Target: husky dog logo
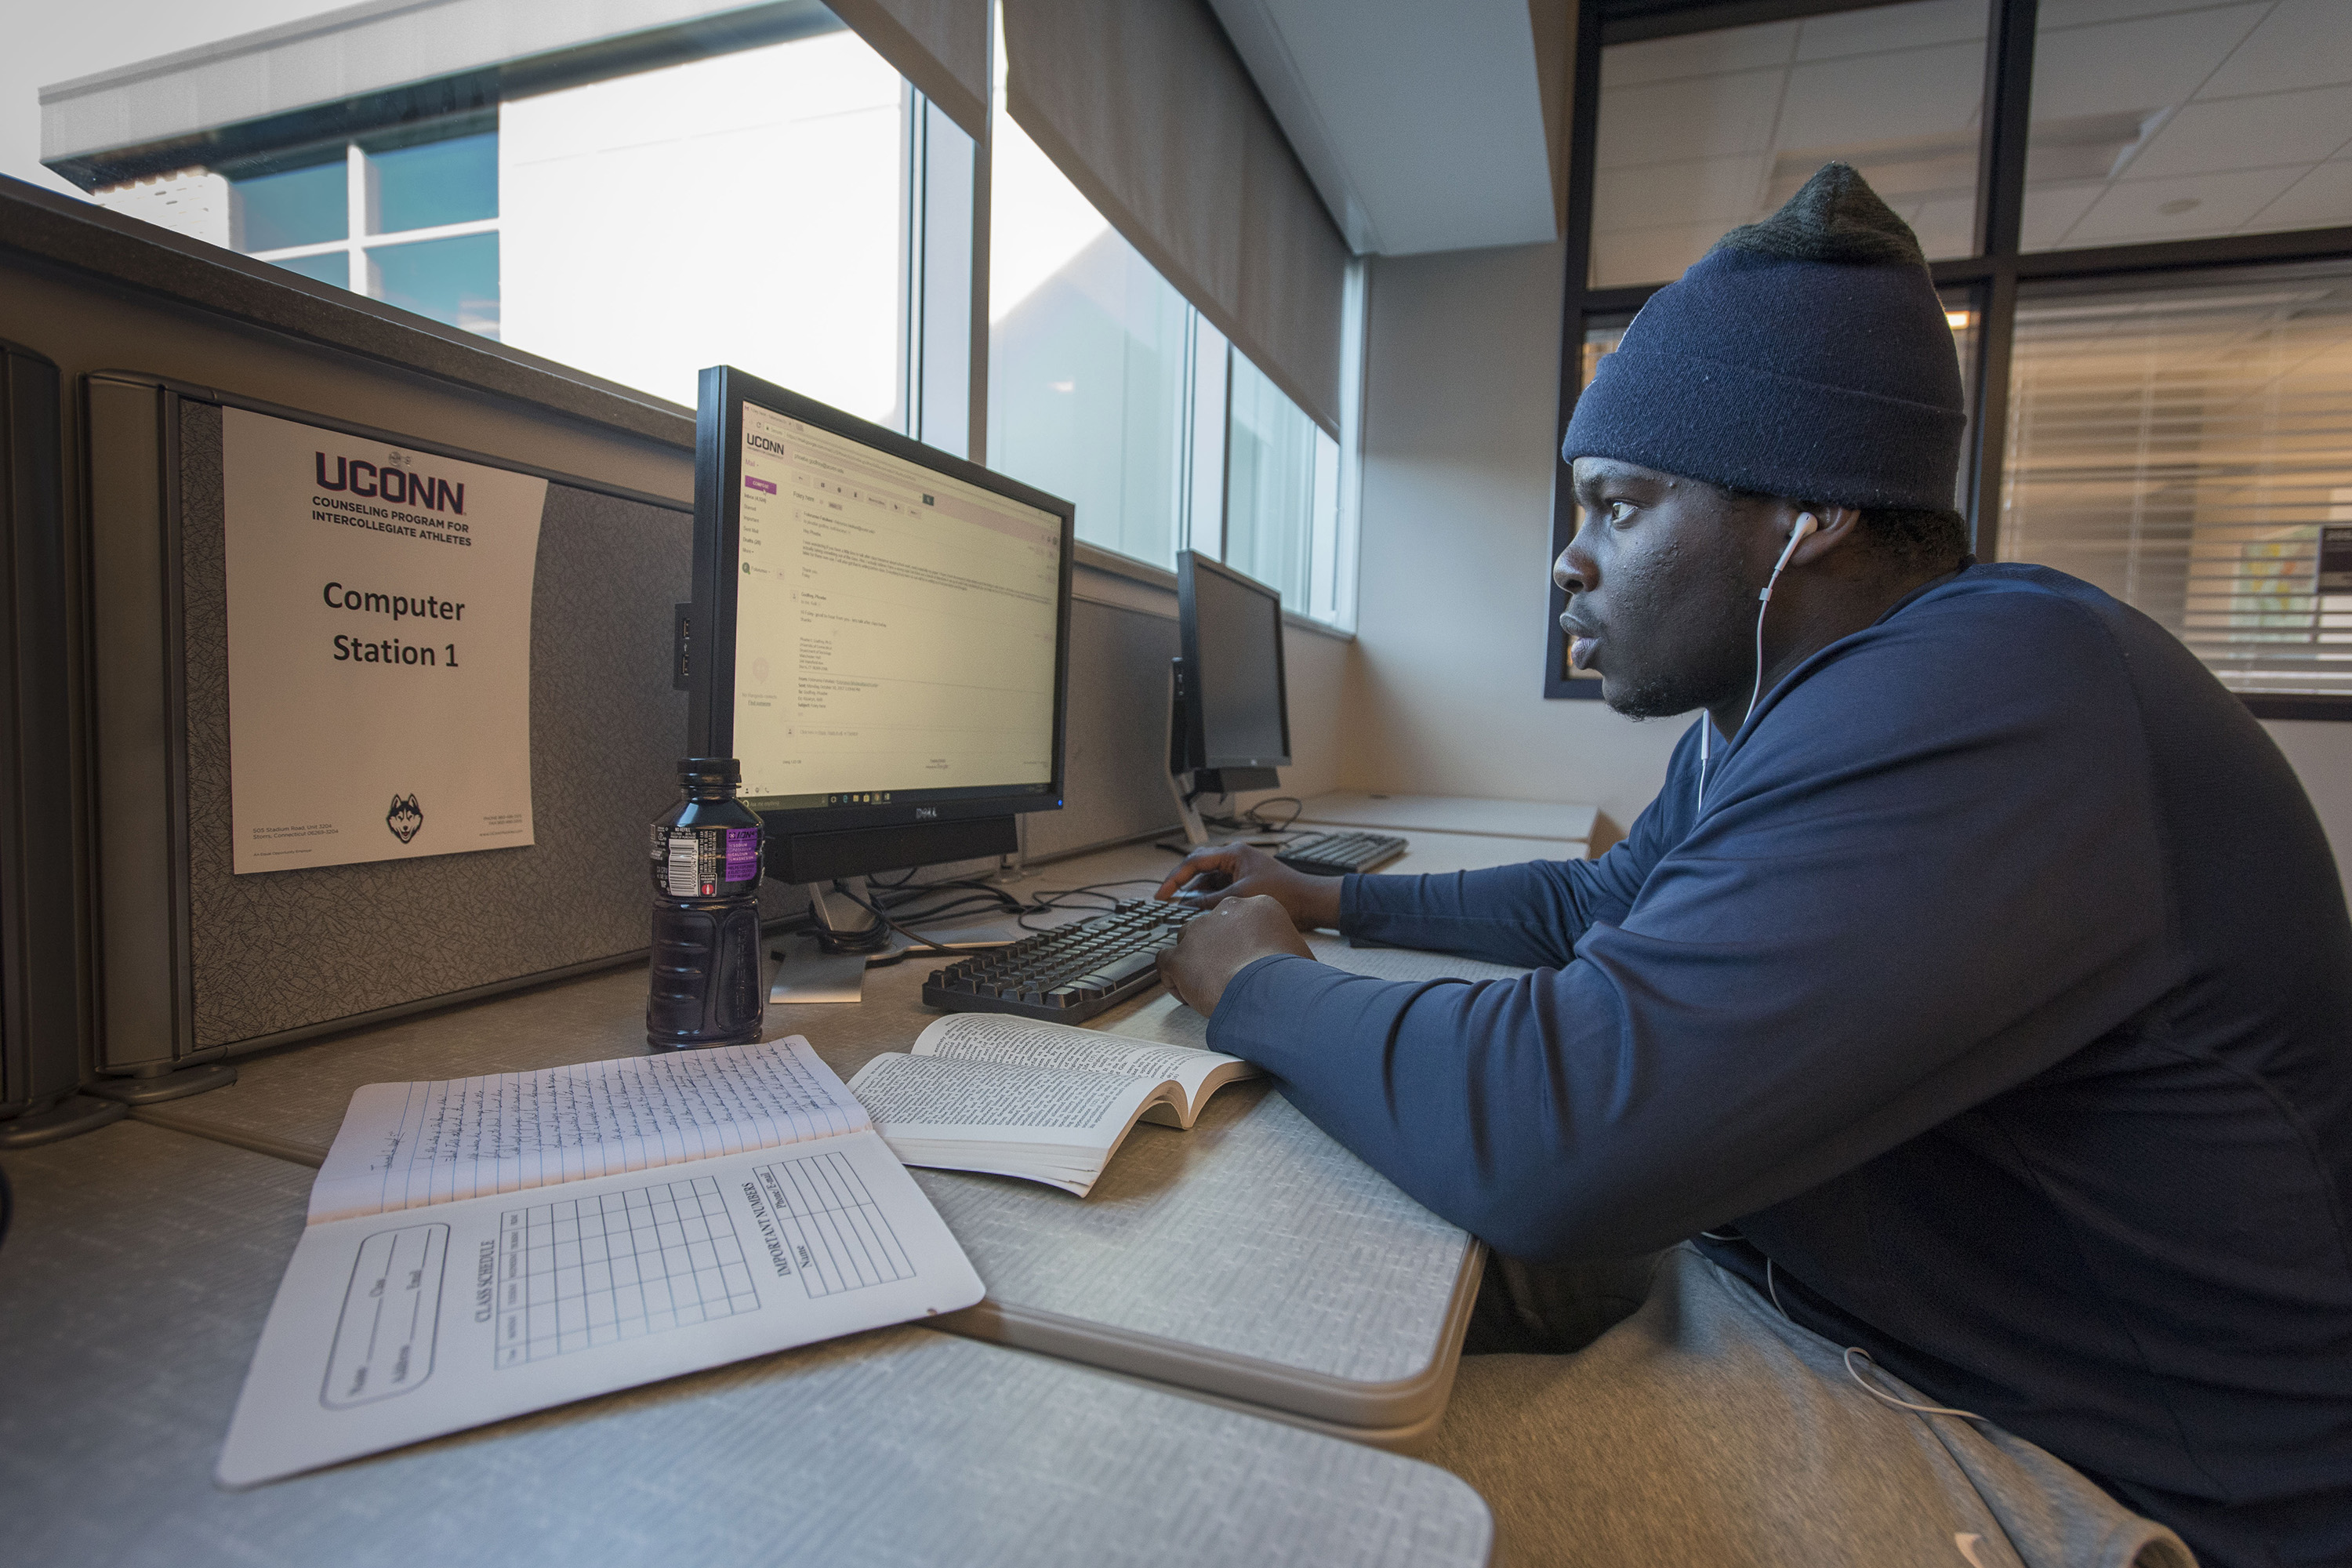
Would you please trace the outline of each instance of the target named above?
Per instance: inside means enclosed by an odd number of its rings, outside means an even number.
[[[386,816],[387,827],[403,845],[411,842],[422,827],[424,817],[415,794],[404,796],[394,795]]]

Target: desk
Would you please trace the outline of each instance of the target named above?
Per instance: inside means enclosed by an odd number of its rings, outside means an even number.
[[[8,1560],[26,1563],[388,1565],[583,1563],[1078,1564],[1274,1561],[1475,1564],[1487,1560],[1493,1531],[1485,1505],[1465,1483],[1431,1467],[1054,1361],[909,1327],[858,1335],[520,1418],[237,1494],[215,1489],[210,1471],[267,1310],[300,1226],[310,1172],[300,1166],[133,1121],[6,1158],[18,1207],[0,1267],[0,1505]]]
[[[1408,1198],[1260,1084],[1240,1084],[1216,1096],[1191,1132],[1139,1124],[1087,1200],[1008,1177],[916,1171],[988,1288],[988,1300],[940,1327],[1163,1383],[1321,1429],[1400,1448],[1419,1443],[1443,1415],[1484,1255],[1476,1242]],[[525,1070],[643,1052],[644,971],[631,967],[247,1060],[234,1087],[139,1110],[142,1120],[317,1163],[331,1142],[352,1091],[361,1084]],[[878,1051],[904,1047],[930,1016],[917,996],[929,965],[913,959],[868,973],[863,1005],[772,1006],[768,1037],[803,1033],[845,1079]],[[1174,859],[1141,844],[1045,867],[1018,890],[1137,879],[1118,891],[1147,895]],[[1318,956],[1350,969],[1395,978],[1511,973],[1496,967],[1389,949],[1357,950],[1318,934]],[[1205,1023],[1156,989],[1097,1021],[1118,1032],[1204,1044]],[[1436,835],[1388,869],[1443,871],[1525,858],[1526,842]]]
[[[1347,792],[1335,792],[1306,800],[1297,819],[1302,824],[1343,826],[1402,833],[1442,833],[1539,841],[1545,847],[1532,847],[1517,857],[1585,858],[1596,830],[1599,812],[1592,806],[1570,804]]]

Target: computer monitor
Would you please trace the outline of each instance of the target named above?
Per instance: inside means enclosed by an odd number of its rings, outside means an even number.
[[[817,888],[841,879],[1013,851],[1015,814],[1063,806],[1074,532],[1072,504],[728,366],[702,371],[698,411],[694,592],[688,656],[691,752],[740,759],[742,798],[766,824],[769,876]]]
[[[1188,837],[1195,845],[1208,841],[1192,803],[1201,795],[1279,787],[1277,768],[1290,763],[1280,592],[1198,552],[1183,552],[1177,562],[1181,653],[1172,668],[1170,773]]]

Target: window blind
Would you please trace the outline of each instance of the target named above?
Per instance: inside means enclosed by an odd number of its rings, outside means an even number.
[[[829,8],[971,137],[985,142],[990,85],[989,9],[983,0],[829,0]]]
[[[2047,289],[2020,295],[1999,548],[2003,558],[2047,564],[2099,585],[2170,628],[2230,688],[2250,693],[2352,694],[2352,268],[2332,264],[2212,275],[2161,288]]]
[[[1008,111],[1119,233],[1327,433],[1338,434],[1343,301],[1349,252],[1290,146],[1203,0],[1003,0]]]

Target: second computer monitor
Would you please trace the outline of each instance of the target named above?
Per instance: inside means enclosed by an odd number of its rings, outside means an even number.
[[[1187,551],[1177,558],[1182,669],[1180,675],[1179,726],[1173,771],[1194,773],[1196,789],[1211,792],[1276,787],[1273,770],[1290,762],[1280,592],[1210,558]]]

